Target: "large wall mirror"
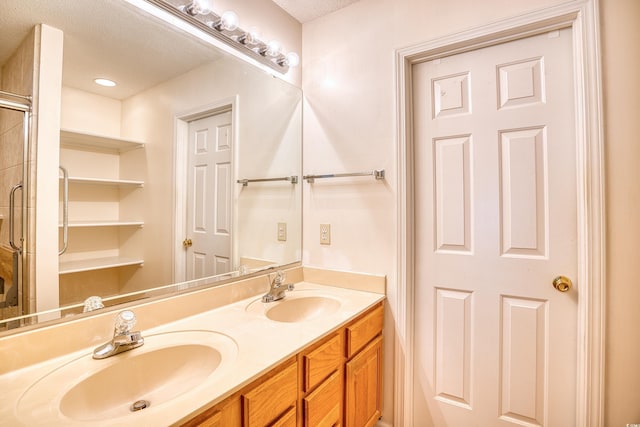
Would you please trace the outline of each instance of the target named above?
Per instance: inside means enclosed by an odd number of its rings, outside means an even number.
[[[0,277],[5,278],[0,290],[0,331],[83,312],[83,303],[89,296],[99,296],[109,305],[177,289],[175,283],[219,283],[223,279],[296,262],[301,260],[301,91],[294,86],[152,16],[125,1],[3,0],[0,45],[0,91],[22,94],[36,86],[27,163],[0,166]],[[22,213],[12,222],[17,234],[25,230],[21,263],[8,245],[9,223],[8,193],[24,169],[29,177],[24,198],[13,209]],[[21,117],[0,111],[0,150],[8,148],[9,128],[17,126]],[[53,137],[47,141],[44,126],[53,116],[57,123]],[[19,273],[25,279],[15,299],[11,278]],[[117,82],[115,87],[98,86],[93,79],[103,77]],[[37,271],[54,258],[55,271]],[[35,225],[47,218],[55,231]],[[61,66],[61,79],[50,67]],[[58,197],[37,197],[48,195],[52,187]]]

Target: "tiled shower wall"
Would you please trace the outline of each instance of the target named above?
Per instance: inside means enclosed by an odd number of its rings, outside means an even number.
[[[9,194],[13,186],[22,181],[23,171],[23,113],[0,108],[0,276],[4,281],[4,286],[0,286],[0,302],[5,301],[6,294],[13,284],[14,271],[13,262],[13,252],[9,244]],[[31,95],[33,91],[34,45],[34,33],[31,32],[6,62],[1,65],[0,82],[0,90],[22,95]],[[22,222],[22,192],[18,190],[15,198],[14,232],[15,239],[19,239]],[[0,308],[0,318],[12,317],[18,314],[18,307]],[[18,296],[23,296],[21,291]]]

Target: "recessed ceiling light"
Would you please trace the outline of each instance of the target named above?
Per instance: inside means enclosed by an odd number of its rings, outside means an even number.
[[[94,81],[96,84],[107,87],[111,87],[116,86],[116,83],[113,81],[108,79],[100,78],[96,78]]]

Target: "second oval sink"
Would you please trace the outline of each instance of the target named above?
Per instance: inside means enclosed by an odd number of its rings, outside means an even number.
[[[39,380],[23,394],[18,404],[18,411],[30,425],[47,425],[47,416],[78,421],[106,421],[131,416],[138,410],[148,410],[184,395],[212,379],[237,357],[237,344],[228,336],[208,331],[181,331],[147,336],[142,347],[101,360],[93,360],[90,354],[61,366]]]
[[[271,303],[263,303],[260,301],[256,301],[250,304],[247,308],[248,311],[257,312],[261,312],[268,318],[275,321],[284,322],[298,322],[311,320],[337,312],[342,304],[339,300],[332,297],[321,295],[306,295],[302,296],[296,295],[288,295],[285,299]]]

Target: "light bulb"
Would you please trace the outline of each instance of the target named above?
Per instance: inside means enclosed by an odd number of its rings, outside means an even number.
[[[286,62],[289,67],[295,67],[299,65],[300,61],[300,59],[297,53],[293,52],[289,52],[286,56]]]
[[[271,40],[271,41],[267,43],[266,55],[270,56],[275,57],[279,55],[281,50],[281,46],[279,42],[276,40]]]
[[[253,26],[245,33],[238,37],[238,42],[247,45],[255,45],[259,43],[260,37],[259,29],[257,27]]]
[[[192,16],[195,16],[199,14],[206,15],[212,12],[212,0],[192,0],[191,4],[183,6],[180,9]]]
[[[220,22],[222,29],[229,31],[233,31],[238,28],[239,22],[239,17],[235,12],[231,11],[227,11],[222,14]]]

